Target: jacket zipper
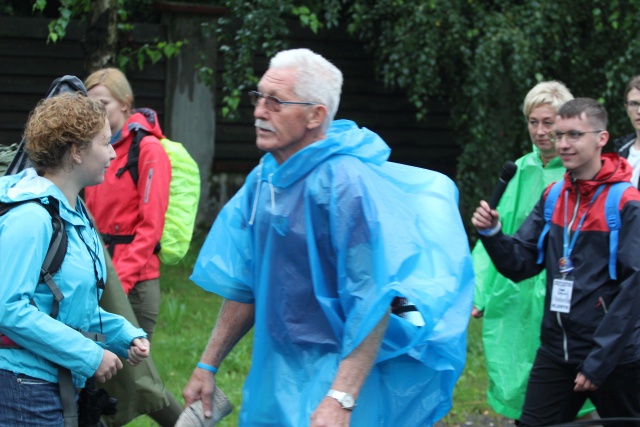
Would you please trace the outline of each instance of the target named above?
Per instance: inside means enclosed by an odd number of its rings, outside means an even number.
[[[565,329],[564,329],[561,318],[561,312],[556,312],[558,324],[559,324],[562,331],[563,339],[563,346],[564,358],[565,362],[569,362],[568,345],[568,341]]]
[[[149,199],[150,189],[152,180],[153,172],[153,168],[149,168],[148,176],[145,188],[144,197],[144,204],[148,203]]]

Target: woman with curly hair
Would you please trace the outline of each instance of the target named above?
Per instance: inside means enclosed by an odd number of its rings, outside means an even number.
[[[98,102],[80,94],[66,93],[40,102],[30,115],[25,130],[25,149],[33,167],[18,174],[0,178],[0,203],[16,205],[0,218],[0,308],[0,425],[67,426],[75,414],[63,413],[63,370],[70,371],[72,397],[89,377],[104,383],[123,367],[118,355],[127,359],[130,364],[136,365],[149,355],[150,347],[143,330],[135,327],[123,318],[100,309],[98,305],[106,278],[105,258],[98,235],[78,195],[83,188],[101,183],[115,154],[109,142],[111,134],[104,107]],[[44,205],[52,205],[58,212],[67,234],[67,250],[59,269],[51,277],[63,297],[56,306],[52,289],[41,276],[41,270],[54,232],[51,215]],[[94,341],[86,336],[104,335],[104,343]]]

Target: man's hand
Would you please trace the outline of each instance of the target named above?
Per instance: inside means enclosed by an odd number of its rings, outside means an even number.
[[[498,225],[499,215],[497,211],[490,208],[489,204],[486,201],[482,200],[477,208],[473,214],[471,221],[474,226],[479,230],[488,230],[494,228]]]
[[[197,400],[202,400],[204,414],[206,418],[211,418],[213,415],[212,407],[213,393],[215,389],[215,376],[213,373],[203,369],[195,368],[189,381],[183,390],[183,396],[185,400],[185,406],[187,407]]]
[[[484,310],[478,310],[474,305],[472,308],[471,316],[474,318],[482,318],[484,314]]]
[[[574,391],[578,392],[593,391],[599,387],[594,384],[582,373],[578,373],[574,383],[575,384]]]
[[[132,366],[136,366],[139,364],[150,355],[150,345],[149,341],[145,338],[137,338],[132,341],[131,347],[127,350],[128,357],[127,362]]]
[[[94,376],[98,382],[104,383],[114,375],[123,367],[122,363],[118,357],[113,353],[105,349],[103,353],[102,361],[94,374]]]
[[[312,415],[310,427],[349,427],[352,412],[343,408],[341,404],[336,400],[326,396],[320,403]]]

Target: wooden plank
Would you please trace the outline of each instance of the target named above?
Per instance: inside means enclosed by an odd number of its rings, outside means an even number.
[[[0,130],[6,130],[12,132],[22,132],[23,128],[28,116],[28,111],[20,112],[13,110],[0,113]]]
[[[9,145],[13,143],[20,142],[22,135],[22,130],[18,131],[9,130],[0,128],[0,144],[5,145]]]
[[[84,54],[82,44],[78,41],[64,39],[57,44],[49,43],[41,39],[24,39],[0,37],[0,56],[4,58],[9,56],[14,57],[22,57],[31,58],[36,57],[41,59],[48,58],[71,58],[84,60]]]
[[[44,76],[61,76],[67,74],[82,75],[84,67],[84,60],[71,58],[49,58],[45,60],[35,60],[31,58],[8,56],[1,59],[0,64],[0,75],[16,75],[41,77]]]
[[[216,142],[215,157],[221,159],[256,159],[256,162],[264,153],[259,150],[254,144],[244,144],[224,143]]]
[[[33,17],[6,17],[0,16],[0,37],[23,39],[38,39],[46,41],[49,33],[48,26],[53,19]],[[161,24],[147,23],[133,23],[133,30],[127,34],[138,43],[152,43],[159,38],[165,38],[166,31]],[[64,39],[69,40],[81,40],[84,36],[86,23],[75,20],[71,20],[67,28]]]
[[[49,34],[48,25],[53,19],[34,17],[8,17],[0,16],[0,37],[23,39],[35,39],[46,40]],[[72,40],[79,40],[84,33],[84,26],[76,21],[71,21],[66,30],[65,38]]]
[[[7,112],[28,112],[33,109],[39,100],[44,97],[44,90],[41,95],[33,95],[11,94],[3,94],[0,98],[0,111]]]
[[[44,96],[53,81],[57,77],[45,76],[11,75],[2,75],[0,79],[0,93],[4,94],[11,93],[29,94],[36,96]]]
[[[214,161],[212,167],[212,172],[217,173],[238,173],[243,175],[247,175],[257,164],[257,162],[253,160],[220,159]]]
[[[435,147],[448,147],[453,139],[453,135],[451,131],[427,131],[408,128],[409,129],[383,129],[372,127],[371,130],[379,134],[386,143],[392,147],[414,147],[417,149],[432,149]]]

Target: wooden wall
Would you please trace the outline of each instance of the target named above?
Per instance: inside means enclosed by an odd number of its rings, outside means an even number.
[[[86,77],[83,48],[81,38],[84,30],[81,24],[72,21],[65,37],[57,43],[46,43],[48,31],[47,26],[50,20],[41,18],[0,17],[0,144],[9,144],[20,141],[23,128],[29,113],[41,98],[45,96],[52,81],[56,78],[67,74],[74,75],[82,79]],[[143,71],[128,71],[127,75],[133,87],[136,105],[153,108],[158,112],[161,124],[164,110],[166,67],[164,61],[152,66],[146,66]],[[136,27],[134,38],[141,41],[149,41],[162,34],[163,28],[159,25],[142,24]]]
[[[339,30],[324,32],[319,36],[304,30],[296,30],[291,36],[290,47],[307,47],[321,54],[333,62],[343,71],[345,78],[342,100],[336,117],[350,119],[380,134],[392,149],[391,160],[440,171],[454,177],[456,159],[460,151],[452,136],[447,109],[436,103],[431,106],[431,115],[422,123],[416,123],[414,110],[402,92],[386,90],[374,77],[373,60],[361,44],[348,38]],[[85,78],[82,42],[83,27],[74,21],[70,26],[66,37],[56,44],[46,43],[48,19],[38,18],[0,17],[0,144],[8,144],[19,141],[28,113],[45,94],[50,84],[55,78],[65,74],[72,74]],[[241,103],[239,120],[231,121],[218,115],[215,134],[209,138],[216,145],[213,173],[246,173],[256,165],[261,154],[256,148],[251,106],[246,98]],[[165,93],[166,63],[162,61],[153,66],[147,66],[141,71],[128,71],[136,99],[136,105],[150,107],[157,111],[163,124]],[[136,25],[135,40],[151,40],[165,31],[161,25]],[[256,53],[255,71],[261,75],[267,68],[267,58]],[[221,96],[218,90],[217,102],[219,108]],[[171,128],[164,131],[171,137]]]

